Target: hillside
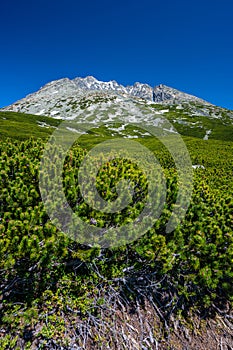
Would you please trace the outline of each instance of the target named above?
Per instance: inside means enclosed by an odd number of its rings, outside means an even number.
[[[135,122],[143,125],[162,127],[163,121],[161,117],[171,122],[177,132],[183,135],[192,136],[205,139],[217,139],[232,140],[233,130],[232,122],[233,118],[233,112],[213,105],[197,97],[179,91],[175,89],[161,84],[153,88],[146,84],[136,83],[132,86],[122,86],[115,81],[105,82],[99,81],[93,77],[88,77],[84,78],[76,78],[72,80],[66,78],[50,82],[37,91],[1,110],[15,112],[37,115],[37,119],[28,115],[28,122],[35,121],[42,127],[59,125],[53,121],[45,118],[45,116],[50,117],[56,120],[64,120],[72,122],[76,125],[84,122],[97,127],[100,123],[108,125],[108,129],[122,136],[127,136],[128,128]],[[140,109],[141,115],[139,115],[138,109]],[[127,131],[123,132],[126,126]],[[23,119],[25,124],[27,119]],[[4,132],[4,124],[7,125],[4,121],[3,128]]]
[[[233,254],[233,182],[232,178],[233,160],[233,112],[210,104],[200,99],[161,85],[152,88],[145,84],[136,83],[131,87],[124,87],[115,82],[103,83],[91,77],[52,82],[24,99],[0,111],[0,330],[0,349],[126,349],[225,350],[233,348],[232,304],[233,300],[232,268]],[[87,155],[94,146],[105,141],[107,146],[93,155],[98,164],[98,170],[88,182],[89,167],[85,173],[84,192],[80,186],[80,170]],[[162,212],[144,234],[134,235],[141,222],[148,224],[148,202],[152,182],[158,187],[151,195]],[[111,207],[116,201],[120,208],[126,197],[130,199],[121,210],[115,211],[99,209],[91,196],[88,202],[83,199],[85,191],[93,193],[93,182],[99,195]],[[83,220],[83,231],[77,225],[73,236],[67,233],[71,228],[66,211],[68,207]],[[66,201],[65,206],[59,195],[59,163],[67,144],[72,146],[65,154],[62,169],[62,186]],[[152,163],[147,150],[151,151],[160,165],[155,178],[143,170]],[[113,140],[117,153],[102,154]],[[169,231],[167,226],[174,214],[176,225]],[[125,195],[121,199],[120,182],[132,186],[123,188]],[[191,164],[182,164],[183,159],[189,154]],[[123,236],[117,235],[124,224],[127,228]],[[85,225],[99,234],[85,233]],[[60,213],[54,218],[48,210],[48,202],[53,213]],[[184,204],[184,193],[191,194]],[[56,220],[63,221],[62,229]],[[138,219],[145,212],[145,219]],[[133,151],[138,157],[132,157]]]

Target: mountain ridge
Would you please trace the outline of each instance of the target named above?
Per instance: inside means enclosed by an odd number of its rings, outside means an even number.
[[[169,120],[178,132],[185,135],[201,137],[207,140],[210,138],[222,138],[223,130],[229,140],[231,137],[232,129],[233,111],[227,110],[223,108],[215,106],[195,96],[187,94],[175,89],[162,84],[157,85],[153,88],[147,84],[137,82],[132,85],[124,86],[113,80],[106,82],[102,82],[91,76],[83,78],[78,77],[73,79],[65,78],[52,81],[44,85],[37,91],[28,95],[24,98],[0,110],[0,111],[5,112],[9,111],[40,116],[45,116],[68,121],[74,121],[76,125],[85,122],[96,125],[100,122],[106,125],[119,122],[124,126],[129,125],[136,121],[144,125],[151,125],[158,126]],[[167,128],[164,123],[163,127],[166,132],[174,132],[174,128]],[[138,113],[138,109],[142,112],[140,116]],[[123,129],[117,131],[123,133]]]
[[[135,99],[141,99],[150,102],[164,104],[174,104],[184,102],[193,102],[207,105],[211,105],[210,103],[196,96],[182,92],[174,88],[161,84],[152,87],[145,83],[136,82],[132,85],[123,86],[114,80],[106,82],[100,81],[92,76],[88,76],[83,78],[77,77],[73,79],[65,78],[51,81],[44,85],[39,90],[29,94],[25,97],[1,109],[4,110],[9,110],[13,111],[26,112],[25,105],[29,105],[31,99],[34,100],[38,98],[47,96],[47,98],[53,96],[55,99],[69,97],[83,97],[87,92],[92,93],[101,93],[101,92],[118,94],[127,97],[131,97]],[[38,110],[30,109],[27,113],[38,113]],[[31,102],[34,106],[34,101]]]

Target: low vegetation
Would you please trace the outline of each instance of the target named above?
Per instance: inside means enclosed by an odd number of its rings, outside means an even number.
[[[196,328],[190,318],[202,319],[216,315],[229,315],[233,300],[232,280],[233,276],[233,235],[232,231],[233,215],[233,141],[215,139],[205,140],[184,136],[193,164],[203,166],[194,170],[194,189],[189,208],[184,219],[173,232],[167,234],[165,228],[173,209],[179,185],[177,172],[171,157],[158,141],[149,136],[138,140],[153,151],[164,168],[167,188],[166,203],[160,217],[146,234],[135,240],[115,248],[105,248],[97,244],[87,246],[71,239],[52,224],[43,205],[39,188],[39,168],[45,141],[59,122],[50,118],[5,112],[0,114],[1,121],[0,166],[0,349],[71,349],[75,343],[81,349],[134,349],[132,333],[140,332],[136,338],[140,349],[155,349],[170,337],[177,324],[186,325],[189,329]],[[148,187],[147,180],[138,167],[126,159],[113,159],[102,166],[97,175],[96,187],[100,195],[109,202],[117,198],[116,183],[123,178],[132,182],[135,191],[129,206],[116,215],[103,213],[94,210],[83,201],[78,184],[78,168],[90,145],[110,137],[102,128],[99,134],[85,135],[71,149],[67,155],[63,169],[63,185],[67,200],[74,211],[85,221],[102,228],[116,227],[136,218],[144,208]],[[151,310],[152,317],[148,315],[149,330],[145,326],[144,310]],[[38,120],[52,126],[47,128],[38,127]],[[137,320],[130,324],[129,314],[137,315]],[[18,126],[9,130],[9,124]],[[25,135],[33,135],[26,140]],[[225,318],[230,325],[230,318]]]

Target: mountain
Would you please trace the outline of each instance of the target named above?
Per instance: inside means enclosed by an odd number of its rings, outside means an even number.
[[[126,130],[126,126],[136,122],[149,125],[162,126],[166,132],[178,132],[183,135],[198,137],[206,140],[210,138],[232,140],[233,130],[232,122],[233,118],[233,112],[220,107],[215,106],[202,99],[161,84],[152,88],[151,86],[137,82],[131,86],[124,86],[113,80],[108,82],[99,81],[91,76],[83,78],[76,78],[72,80],[65,78],[50,82],[35,92],[1,110],[3,112],[9,111],[37,115],[38,119],[37,123],[42,128],[50,125],[48,121],[41,123],[39,116],[45,116],[70,121],[74,121],[76,124],[86,122],[96,125],[100,122],[105,124],[112,125],[112,135],[116,134],[116,132],[122,136],[131,137]],[[167,125],[163,124],[165,120],[169,120],[173,127],[167,127]],[[139,106],[142,113],[136,113]],[[121,123],[120,128],[114,124]],[[135,133],[132,136],[137,137]]]
[[[210,106],[208,102],[196,97],[179,91],[175,89],[161,84],[153,88],[147,84],[143,84],[138,82],[131,86],[124,86],[114,81],[105,82],[99,81],[91,76],[84,78],[76,78],[72,80],[65,78],[50,82],[44,86],[38,91],[29,95],[7,107],[4,110],[37,114],[41,114],[53,116],[57,114],[56,108],[60,108],[60,112],[66,112],[66,116],[69,117],[71,113],[69,106],[73,104],[72,112],[77,112],[78,106],[74,109],[74,104],[79,104],[86,95],[89,98],[97,96],[104,97],[108,99],[112,97],[112,94],[132,98],[136,101],[144,100],[149,103],[153,103],[167,104],[171,105],[186,102],[190,102],[199,103]]]

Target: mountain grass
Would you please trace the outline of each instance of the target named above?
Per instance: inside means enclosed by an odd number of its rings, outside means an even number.
[[[199,115],[193,114],[191,110],[187,107],[185,107],[181,110],[177,110],[175,106],[171,107],[169,112],[165,114],[165,117],[173,124],[175,128],[181,135],[195,137],[203,139],[206,134],[207,129],[211,131],[210,135],[207,137],[210,139],[224,140],[233,141],[233,119],[228,116],[227,112],[221,111],[221,114],[218,115],[218,117],[201,115],[201,111]]]
[[[42,138],[48,138],[50,134],[54,131],[54,127],[57,127],[61,121],[49,117],[43,116],[39,116],[28,114],[23,113],[11,112],[0,111],[0,138],[3,139],[8,138],[19,139],[23,140],[24,139],[28,139],[29,137]],[[49,126],[48,128],[40,126],[39,123],[45,123]]]

